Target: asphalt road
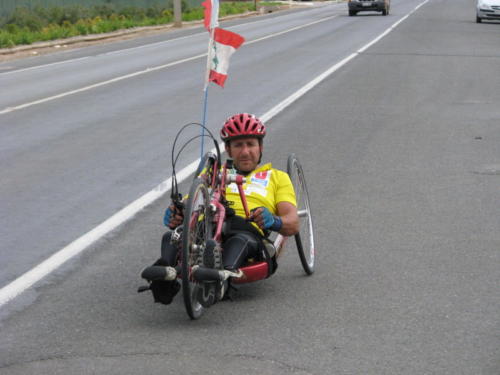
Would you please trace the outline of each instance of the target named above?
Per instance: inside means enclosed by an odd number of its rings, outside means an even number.
[[[5,284],[94,227],[139,196],[152,189],[170,173],[170,150],[173,139],[180,126],[202,118],[205,58],[201,57],[163,69],[150,70],[204,54],[207,48],[207,33],[200,28],[197,34],[188,29],[184,38],[179,33],[166,35],[167,40],[129,49],[122,43],[121,51],[109,46],[109,52],[90,50],[87,58],[78,53],[72,61],[64,54],[65,63],[58,64],[53,61],[36,68],[24,65],[20,71],[0,73],[0,84],[4,89],[0,95],[0,111],[10,111],[0,115],[0,158],[3,172],[0,194],[7,216],[1,215],[0,236],[3,240],[0,256],[7,260],[0,269],[0,284]],[[331,31],[341,27],[331,17],[344,16],[344,4],[288,14],[276,22],[276,16],[248,20],[229,28],[244,35],[248,43],[232,61],[230,77],[224,90],[214,88],[210,90],[207,123],[214,130],[233,112],[243,111],[264,113],[326,69],[352,51],[354,47]],[[20,106],[97,85],[101,86],[16,110]],[[254,40],[322,20],[322,22],[254,43]],[[390,19],[374,22],[373,32],[380,32],[391,23]],[[340,45],[327,54],[320,53],[326,43],[332,43],[337,37]],[[367,41],[361,34],[349,39],[359,47]],[[181,159],[186,165],[198,155],[197,149]],[[276,80],[276,74],[285,70],[287,75]],[[123,77],[129,77],[112,83],[106,82]],[[346,18],[343,23],[354,22]]]
[[[430,0],[384,37],[268,122],[265,159],[283,168],[289,151],[297,153],[306,170],[315,218],[317,266],[314,276],[306,277],[292,245],[271,280],[242,286],[234,301],[217,304],[198,321],[189,321],[180,297],[169,307],[154,305],[150,296],[135,294],[141,268],[157,258],[162,229],[161,218],[167,200],[160,200],[0,310],[0,374],[62,373],[95,374],[171,373],[190,374],[499,374],[499,309],[500,182],[499,23],[476,24],[473,0]],[[3,286],[168,177],[170,141],[181,124],[201,118],[202,58],[0,115],[1,223],[0,280]],[[335,18],[242,47],[234,56],[226,89],[211,88],[209,123],[214,131],[228,114],[242,110],[262,114],[322,72],[381,34],[421,2],[394,0],[388,17],[368,14],[348,18],[345,3],[276,15],[256,20],[233,21],[234,29],[250,40],[331,16]],[[101,50],[88,59],[0,75],[1,88],[13,81],[12,95],[0,94],[0,110],[203,52],[203,38],[188,30],[192,37],[165,43],[165,57],[154,47],[122,51],[110,45],[111,55]],[[86,56],[82,50],[43,58],[56,60]],[[184,166],[197,157],[195,149],[186,153]],[[24,61],[14,63],[25,69],[37,60]]]

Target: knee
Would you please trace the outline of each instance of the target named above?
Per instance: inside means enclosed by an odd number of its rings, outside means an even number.
[[[170,243],[171,238],[172,234],[172,232],[170,231],[168,231],[163,235],[162,240],[162,246],[165,243]]]
[[[171,246],[171,241],[172,233],[171,231],[167,231],[162,237],[161,244],[161,248],[162,250],[167,248]]]
[[[235,243],[244,244],[250,242],[252,242],[252,238],[250,236],[245,233],[237,233],[233,235],[225,242],[231,243]]]

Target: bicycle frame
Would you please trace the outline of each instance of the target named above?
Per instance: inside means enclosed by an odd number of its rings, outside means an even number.
[[[212,169],[214,172],[208,185],[211,191],[210,205],[214,214],[213,219],[215,226],[214,240],[220,244],[222,241],[222,231],[226,213],[226,209],[224,205],[226,194],[226,186],[232,183],[236,183],[241,201],[245,211],[246,218],[249,219],[250,215],[243,185],[247,182],[244,176],[229,173],[228,169],[232,168],[232,160],[225,162],[222,169],[219,173],[219,167],[215,158]],[[233,278],[232,282],[236,284],[246,283],[261,280],[270,276],[269,265],[267,261],[260,261],[240,268],[243,274],[242,278]],[[278,233],[273,242],[276,251],[275,255],[277,260],[283,252],[288,237],[282,235]],[[199,177],[204,177],[202,172]],[[209,175],[204,178],[210,177]]]
[[[219,145],[212,133],[201,124],[191,123],[183,126],[176,136],[172,150],[172,186],[171,199],[176,208],[184,211],[183,223],[172,232],[170,242],[177,250],[176,266],[164,266],[155,264],[144,269],[140,276],[151,284],[139,288],[139,292],[151,289],[158,303],[155,286],[151,283],[158,281],[174,281],[176,277],[181,280],[182,292],[187,314],[192,319],[200,318],[204,310],[223,298],[230,282],[237,284],[247,283],[268,278],[274,273],[276,261],[284,251],[288,236],[273,234],[273,240],[267,234],[264,243],[265,261],[248,259],[244,266],[236,270],[222,269],[223,253],[222,243],[225,222],[228,211],[232,211],[226,197],[226,187],[234,182],[247,220],[251,217],[243,187],[247,181],[244,177],[233,172],[232,160],[228,159],[224,165],[221,161]],[[308,276],[314,273],[314,236],[309,197],[302,167],[295,154],[289,154],[287,162],[287,171],[295,192],[299,192],[296,205],[299,219],[304,221],[304,227],[300,223],[298,232],[293,235],[303,269]],[[187,141],[176,155],[175,146],[181,132],[191,125],[198,125],[204,128],[214,142],[216,153],[208,152],[201,160],[188,194],[189,198],[184,203],[179,192],[175,170],[177,159],[187,144],[199,137],[194,137]]]

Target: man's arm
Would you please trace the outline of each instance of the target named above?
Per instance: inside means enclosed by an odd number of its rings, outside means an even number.
[[[281,226],[278,232],[283,235],[288,236],[295,235],[299,230],[299,220],[296,207],[292,203],[286,202],[279,202],[277,205],[277,215],[281,221]],[[274,216],[270,213],[268,209],[263,207],[259,207],[251,212],[250,218],[262,229],[267,229],[276,230],[272,227],[275,225],[276,220],[273,220]]]
[[[299,230],[299,219],[296,207],[292,203],[286,202],[279,202],[277,205],[277,212],[282,221],[282,227],[279,232],[281,234],[287,236],[291,236],[296,234]]]

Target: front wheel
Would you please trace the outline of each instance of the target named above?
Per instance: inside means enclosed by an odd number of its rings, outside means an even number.
[[[288,157],[287,170],[295,191],[297,202],[297,209],[300,222],[300,228],[299,233],[295,235],[295,239],[300,259],[305,272],[310,276],[314,271],[315,256],[314,239],[314,235],[312,218],[309,197],[306,182],[302,167],[294,154],[292,154]]]
[[[201,284],[195,281],[192,276],[192,268],[196,265],[201,265],[203,261],[203,251],[211,235],[210,208],[210,198],[206,183],[200,178],[196,178],[193,182],[190,190],[184,213],[182,251],[182,283],[183,297],[186,310],[191,319],[197,319],[202,315],[204,308],[199,301],[200,288],[204,288]]]

